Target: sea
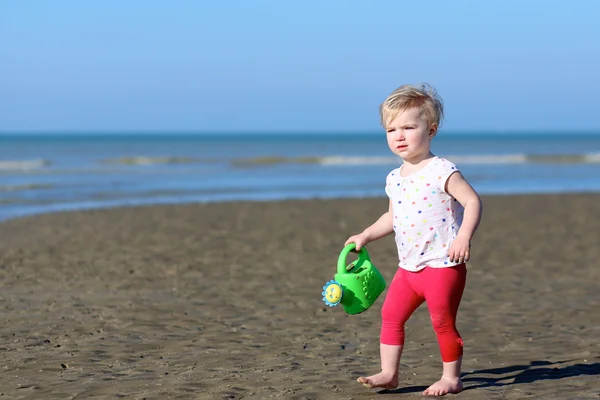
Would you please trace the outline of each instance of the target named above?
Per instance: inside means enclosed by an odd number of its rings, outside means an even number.
[[[383,131],[359,133],[228,133],[178,134],[174,133],[16,134],[0,134],[0,220],[35,214],[82,209],[173,203],[214,202],[243,200],[252,201],[321,198],[357,198],[385,196],[384,187],[387,173],[401,164],[401,159],[389,152]],[[487,132],[440,132],[433,142],[433,152],[454,162],[479,193],[489,195],[554,193],[600,192],[600,132],[563,132]]]

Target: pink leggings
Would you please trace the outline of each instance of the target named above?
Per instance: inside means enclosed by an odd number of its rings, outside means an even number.
[[[463,355],[463,342],[455,326],[457,313],[466,282],[466,264],[461,264],[453,267],[439,268],[427,267],[417,272],[412,272],[399,268],[395,275],[387,293],[382,309],[381,344],[404,346],[404,325],[415,310],[425,301],[427,302],[432,324],[437,337],[443,362],[450,362],[455,361]]]

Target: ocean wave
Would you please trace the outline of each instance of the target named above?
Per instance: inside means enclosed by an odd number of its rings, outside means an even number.
[[[116,165],[135,165],[139,166],[158,165],[187,164],[216,162],[216,159],[206,159],[190,157],[171,156],[157,157],[135,156],[130,157],[124,157],[112,159],[107,159],[102,161],[103,164]]]
[[[577,164],[596,163],[600,162],[600,154],[564,154],[562,155],[532,155],[528,156],[528,161],[532,163],[549,163],[572,164]]]
[[[376,156],[370,157],[358,156],[354,157],[348,156],[328,156],[320,159],[319,164],[327,166],[346,165],[395,165],[399,164],[400,160],[398,157],[380,157]]]
[[[46,189],[50,189],[55,187],[55,185],[47,184],[39,184],[31,183],[33,184],[13,185],[0,185],[0,192],[14,192],[28,190]]]
[[[300,164],[331,165],[357,165],[398,164],[398,157],[360,157],[338,156],[311,156],[295,157],[273,156],[262,157],[235,159],[230,162],[235,166],[258,166],[265,165],[288,164]]]
[[[507,165],[522,164],[553,163],[560,164],[579,164],[600,163],[600,153],[580,154],[568,154],[540,155],[515,153],[516,154],[491,155],[448,155],[443,157],[459,165],[471,164],[476,165],[505,164]],[[231,161],[232,165],[237,166],[260,166],[282,164],[313,164],[327,166],[357,166],[380,165],[398,165],[402,162],[399,157],[391,156],[317,156],[296,157],[268,156],[266,157],[261,157],[241,159],[235,159]]]
[[[305,164],[320,164],[323,157],[312,156],[306,157],[295,157],[271,156],[266,156],[262,157],[249,158],[237,159],[231,160],[231,164],[235,166],[244,166],[261,165],[284,164],[288,163]]]
[[[511,155],[475,155],[447,156],[446,158],[458,164],[518,164],[527,162],[527,156],[523,154],[513,154]],[[324,157],[319,164],[326,165],[398,165],[402,161],[397,157],[352,157],[337,156],[333,157]]]
[[[522,164],[528,162],[528,156],[524,154],[509,154],[505,155],[471,155],[451,156],[443,157],[457,164],[476,164],[480,165],[491,164]]]
[[[519,164],[528,162],[528,156],[524,154],[509,154],[507,155],[476,155],[444,156],[449,160],[457,164]],[[323,157],[319,163],[323,165],[398,165],[402,161],[397,157],[357,157],[334,156],[330,157]]]
[[[50,161],[42,159],[38,159],[34,160],[0,160],[0,171],[13,171],[17,170],[19,171],[37,169],[43,168],[50,165],[51,163]]]

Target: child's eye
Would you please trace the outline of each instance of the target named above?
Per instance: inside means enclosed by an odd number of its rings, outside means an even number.
[[[407,127],[404,129],[409,130],[414,129],[414,127]]]

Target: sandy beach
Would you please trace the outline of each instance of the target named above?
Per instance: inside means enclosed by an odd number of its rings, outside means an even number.
[[[366,313],[350,316],[341,307],[329,308],[321,302],[321,286],[334,277],[337,258],[346,238],[374,221],[388,207],[386,198],[149,206],[48,214],[10,220],[0,224],[0,399],[80,399],[89,398],[174,399],[376,399],[419,398],[422,390],[439,378],[442,364],[425,305],[409,321],[398,389],[389,391],[368,390],[354,381],[358,376],[379,372],[378,340],[382,297]],[[473,244],[473,254],[458,323],[465,345],[463,372],[466,391],[449,398],[463,399],[600,399],[600,194],[484,197],[485,216]],[[368,245],[374,263],[389,282],[397,267],[397,257],[392,236]]]

